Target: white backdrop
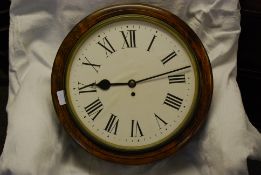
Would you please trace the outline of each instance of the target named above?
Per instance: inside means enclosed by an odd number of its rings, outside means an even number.
[[[9,97],[7,109],[8,113],[8,128],[6,141],[3,153],[0,159],[0,174],[5,175],[16,174],[49,175],[112,174],[138,174],[151,175],[155,174],[196,175],[215,174],[220,175],[247,174],[246,157],[261,159],[261,136],[254,127],[250,124],[244,111],[239,90],[235,79],[236,75],[236,59],[238,39],[240,32],[240,12],[237,0],[167,0],[163,1],[149,0],[145,1],[81,0],[12,0],[10,12],[10,80]],[[59,46],[64,38],[73,26],[90,13],[100,8],[120,2],[144,2],[168,9],[185,21],[199,36],[207,50],[213,68],[214,84],[214,90],[213,99],[207,123],[191,142],[175,155],[161,161],[152,164],[139,166],[128,166],[110,163],[99,159],[85,152],[71,139],[60,125],[58,121],[52,104],[50,86],[50,78],[52,65]]]

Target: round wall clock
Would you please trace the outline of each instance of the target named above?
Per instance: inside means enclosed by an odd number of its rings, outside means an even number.
[[[108,7],[95,12],[88,16],[78,23],[66,37],[60,46],[53,65],[51,81],[52,98],[59,120],[71,137],[87,151],[102,159],[125,164],[141,164],[164,158],[174,153],[184,145],[195,134],[205,121],[211,101],[213,85],[211,67],[205,49],[196,34],[180,19],[166,10],[142,4],[128,4]]]

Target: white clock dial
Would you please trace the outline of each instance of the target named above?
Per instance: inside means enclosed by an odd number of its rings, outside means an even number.
[[[198,92],[198,75],[195,62],[193,56],[190,51],[175,32],[170,30],[160,22],[155,23],[155,19],[126,16],[121,18],[121,20],[114,19],[110,19],[105,22],[98,24],[87,34],[83,37],[71,55],[67,70],[66,83],[66,96],[74,118],[78,124],[88,136],[105,145],[122,150],[129,150],[134,151],[142,149],[152,148],[162,144],[181,130],[189,120],[196,103]]]

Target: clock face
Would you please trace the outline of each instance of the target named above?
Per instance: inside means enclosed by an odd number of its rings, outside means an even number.
[[[195,135],[206,119],[212,96],[213,87],[211,66],[204,48],[201,42],[194,32],[180,19],[166,10],[142,4],[125,4],[107,7],[91,14],[78,23],[65,38],[58,51],[53,65],[51,81],[51,88],[53,103],[60,122],[71,137],[88,152],[100,158],[118,163],[131,164],[143,164],[164,158],[174,153],[187,143],[191,137]]]
[[[157,19],[140,15],[123,15],[107,19],[93,26],[89,31],[84,34],[74,47],[69,57],[68,65],[66,71],[66,99],[73,118],[83,133],[97,143],[106,147],[122,151],[137,151],[155,148],[168,142],[180,132],[187,124],[190,120],[198,99],[198,82],[199,80],[197,63],[192,53],[175,29]]]

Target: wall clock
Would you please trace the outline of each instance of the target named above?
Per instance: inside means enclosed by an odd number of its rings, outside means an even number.
[[[166,10],[142,4],[126,4],[108,7],[92,13],[77,24],[66,37],[60,46],[53,65],[51,81],[51,87],[53,102],[59,120],[71,137],[87,151],[103,159],[124,164],[140,164],[147,163],[164,158],[174,153],[184,145],[195,134],[205,121],[211,101],[213,85],[211,67],[205,49],[196,34],[180,19]]]

